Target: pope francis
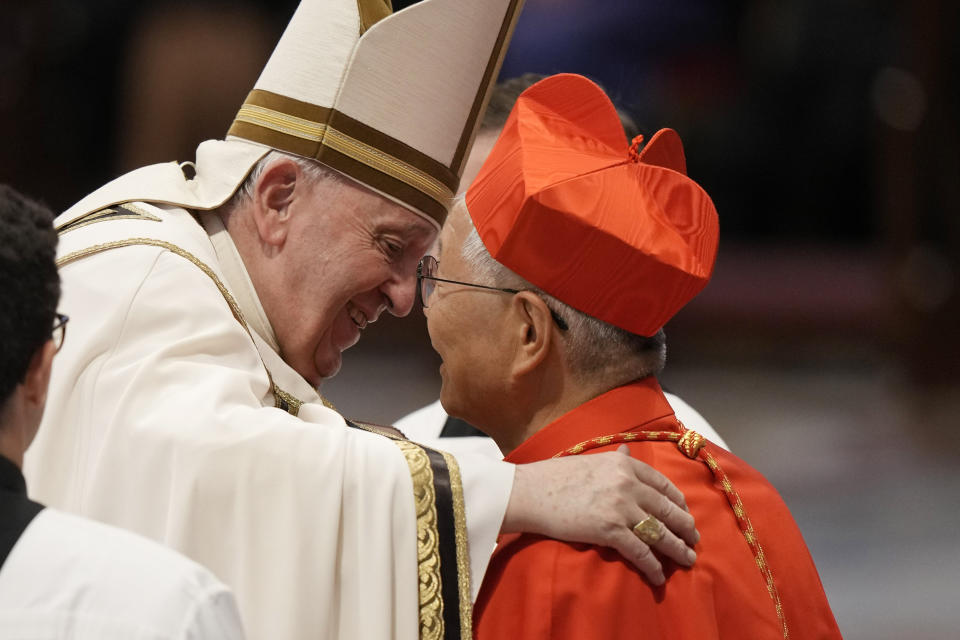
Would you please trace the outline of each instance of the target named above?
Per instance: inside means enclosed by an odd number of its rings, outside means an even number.
[[[64,311],[71,316],[71,336],[55,365],[44,424],[24,466],[35,499],[154,537],[207,565],[235,591],[250,638],[469,638],[472,601],[499,532],[525,531],[613,546],[656,583],[664,581],[659,561],[630,530],[643,513],[653,512],[674,531],[654,547],[684,565],[692,563],[696,529],[679,493],[662,475],[618,452],[589,459],[519,465],[444,454],[368,425],[349,423],[324,403],[317,388],[339,368],[341,355],[383,311],[402,317],[413,305],[416,264],[437,236],[521,5],[520,0],[425,0],[393,15],[383,0],[303,0],[224,140],[201,143],[194,163],[152,165],[122,176],[80,201],[57,219]]]

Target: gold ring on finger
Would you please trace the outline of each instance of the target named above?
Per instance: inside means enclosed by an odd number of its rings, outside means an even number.
[[[662,523],[658,519],[651,515],[636,524],[632,528],[633,533],[642,541],[651,547],[662,539],[664,534]]]

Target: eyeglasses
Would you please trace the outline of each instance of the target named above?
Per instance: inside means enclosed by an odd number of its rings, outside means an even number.
[[[531,289],[522,289],[502,288],[441,278],[436,276],[438,266],[438,262],[434,256],[426,255],[419,262],[417,272],[418,295],[423,309],[428,307],[427,302],[433,294],[437,281],[510,294],[516,294],[522,291],[527,291]],[[569,327],[564,319],[548,305],[553,320],[560,330],[566,331]]]
[[[69,317],[63,314],[58,313],[52,329],[52,337],[56,350],[59,351],[62,347],[65,339],[66,325],[69,320]]]

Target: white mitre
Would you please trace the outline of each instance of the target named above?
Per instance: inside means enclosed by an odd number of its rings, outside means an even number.
[[[260,77],[238,113],[225,140],[206,141],[198,147],[194,174],[175,162],[147,166],[122,176],[81,200],[56,220],[61,226],[85,214],[124,202],[139,201],[170,204],[196,210],[211,210],[226,202],[261,158],[273,148],[314,159],[416,212],[438,226],[442,224],[493,86],[523,0],[425,0],[393,14],[387,0],[302,0]]]

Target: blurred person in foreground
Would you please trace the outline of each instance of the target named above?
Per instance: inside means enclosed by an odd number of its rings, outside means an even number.
[[[473,451],[501,458],[501,453],[496,444],[489,436],[464,420],[447,415],[439,399],[404,416],[395,422],[395,426],[407,437],[418,442],[431,442],[440,437],[441,448],[455,452]],[[461,183],[468,186],[472,183],[500,134],[517,99],[522,92],[547,76],[535,73],[526,73],[497,84],[491,94],[490,102],[479,127],[474,145],[466,161]],[[692,407],[678,396],[665,391],[664,395],[679,419],[688,428],[696,431],[714,443],[729,450],[727,444],[708,422]],[[618,108],[617,113],[628,139],[634,139],[640,132],[630,115]]]
[[[526,534],[501,535],[475,609],[476,635],[481,640],[492,638],[839,638],[839,633],[814,565],[794,521],[774,488],[749,465],[680,424],[656,380],[665,363],[664,324],[708,283],[718,243],[718,217],[709,196],[688,177],[680,138],[671,129],[660,130],[641,151],[639,137],[628,147],[614,108],[600,88],[579,75],[558,75],[534,85],[520,97],[494,149],[465,196],[455,204],[438,240],[438,259],[428,256],[421,261],[419,285],[432,344],[443,360],[441,398],[446,410],[489,433],[509,460],[518,463],[609,451],[626,444],[631,455],[660,469],[683,491],[703,533],[693,569],[673,571],[663,586],[650,586],[628,565],[605,549]],[[632,530],[640,538],[654,545],[665,530],[654,514],[641,514]]]
[[[5,340],[0,355],[0,638],[99,640],[139,638],[162,640],[242,639],[243,634],[236,605],[230,591],[204,568],[155,543],[120,530],[48,508],[29,499],[21,470],[23,455],[36,435],[43,413],[53,360],[65,337],[68,318],[56,312],[61,290],[55,260],[57,237],[52,227],[53,213],[5,185],[0,185],[0,328]]]
[[[248,634],[258,638],[459,638],[471,629],[472,602],[499,532],[527,531],[614,546],[658,584],[663,580],[661,561],[629,531],[639,511],[653,509],[677,530],[656,545],[660,552],[689,564],[697,533],[680,495],[662,475],[620,453],[589,464],[554,461],[518,466],[477,456],[456,457],[411,443],[391,431],[348,422],[322,400],[318,386],[339,370],[342,355],[384,311],[400,317],[410,312],[416,293],[416,268],[441,226],[521,3],[516,0],[425,0],[393,15],[383,0],[303,0],[226,136],[200,144],[195,163],[164,163],[137,169],[92,193],[57,218],[64,310],[76,320],[51,382],[49,412],[24,467],[33,492],[49,504],[128,528],[163,542],[211,568],[235,592]]]

